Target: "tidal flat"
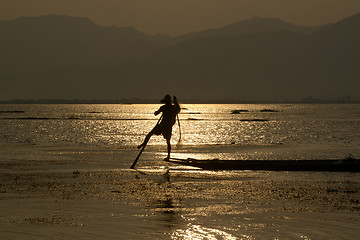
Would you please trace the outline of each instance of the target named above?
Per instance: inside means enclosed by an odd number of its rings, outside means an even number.
[[[21,148],[17,147],[17,153],[9,160],[2,158],[0,165],[0,239],[7,239],[134,239],[355,239],[360,233],[360,173],[243,171],[205,171],[164,162],[158,156],[150,151],[144,154],[135,171],[129,168],[138,151],[130,149],[109,148],[95,149],[64,149],[26,145]],[[2,149],[1,156],[8,156],[14,149],[6,150]]]

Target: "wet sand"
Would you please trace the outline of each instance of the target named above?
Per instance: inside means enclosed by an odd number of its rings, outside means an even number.
[[[360,235],[360,173],[281,172],[261,171],[202,171],[163,162],[156,151],[150,151],[144,154],[138,164],[138,170],[128,169],[137,154],[137,150],[116,148],[76,149],[59,149],[52,147],[38,147],[29,145],[15,148],[10,147],[0,150],[0,239],[243,239],[354,239]]]

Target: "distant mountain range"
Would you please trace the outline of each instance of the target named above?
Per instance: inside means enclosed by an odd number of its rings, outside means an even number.
[[[255,18],[229,25],[221,28],[192,33],[174,38],[163,35],[150,36],[132,28],[102,27],[85,18],[53,15],[38,17],[24,17],[10,21],[0,21],[0,99],[28,98],[37,99],[52,98],[79,99],[161,98],[165,93],[175,94],[181,98],[259,100],[292,100],[312,96],[318,98],[335,98],[350,95],[356,99],[360,99],[360,13],[333,24],[317,27],[300,27],[277,19],[263,18]]]

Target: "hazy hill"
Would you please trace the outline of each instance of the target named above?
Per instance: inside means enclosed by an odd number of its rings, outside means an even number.
[[[0,21],[0,32],[1,36],[0,43],[2,54],[9,57],[3,64],[10,63],[9,64],[22,62],[26,65],[30,63],[43,65],[44,64],[53,66],[56,64],[78,64],[82,65],[91,64],[96,64],[127,61],[129,57],[134,58],[143,56],[156,49],[158,42],[155,37],[151,37],[139,32],[132,28],[102,27],[95,24],[88,19],[75,17],[50,15],[41,17],[23,17],[13,21]]]
[[[132,28],[100,27],[87,19],[62,16],[49,16],[34,18],[22,18],[12,21],[0,21],[0,49],[2,56],[0,63],[0,98],[89,98],[124,98],[129,97],[156,98],[168,92],[185,98],[234,98],[246,100],[261,99],[297,99],[311,95],[315,97],[337,97],[347,95],[360,99],[359,47],[360,13],[337,23],[319,28],[303,28],[274,19],[255,18],[218,29],[189,34],[185,36],[172,39],[166,36],[149,36],[139,32]]]
[[[360,86],[360,48],[359,44],[360,40],[360,14],[356,15],[326,27],[308,37],[306,44],[303,48],[301,53],[299,53],[299,57],[304,59],[298,63],[304,67],[307,79],[316,88],[325,93],[329,92],[341,94],[348,94],[360,98],[360,94],[358,90]]]
[[[234,96],[244,99],[261,99],[278,96],[287,97],[287,92],[281,92],[291,79],[286,77],[286,81],[284,82],[284,76],[288,62],[291,57],[288,53],[296,51],[298,45],[304,37],[301,35],[289,32],[268,32],[264,33],[258,33],[228,37],[210,38],[205,38],[190,40],[171,48],[165,50],[160,54],[151,62],[159,64],[152,66],[152,69],[158,69],[158,72],[165,73],[161,69],[167,69],[166,77],[158,76],[157,79],[170,80],[174,86],[172,90],[179,93],[179,95],[204,97],[211,96],[217,96],[221,98],[233,98]]]
[[[39,17],[24,17],[11,21],[0,21],[0,50],[2,57],[0,58],[1,82],[0,94],[6,97],[56,97],[67,97],[69,92],[73,92],[72,98],[78,93],[84,97],[92,97],[86,86],[89,82],[97,81],[101,82],[103,79],[95,79],[87,73],[77,74],[85,69],[92,70],[102,68],[107,69],[111,66],[118,66],[124,62],[137,61],[158,50],[168,39],[164,36],[149,36],[139,32],[132,28],[100,27],[88,19],[76,17],[50,15]],[[75,89],[76,85],[80,87]]]
[[[310,95],[323,98],[334,98],[349,95],[359,99],[360,95],[358,90],[360,86],[359,50],[360,14],[330,25],[310,34],[303,34],[298,31],[262,31],[240,35],[218,36],[193,38],[166,49],[157,54],[152,61],[148,76],[155,76],[151,81],[159,86],[167,85],[171,92],[177,92],[185,97],[197,96],[202,98],[212,96],[222,98],[257,99],[298,99]]]
[[[223,27],[196,32],[177,37],[175,40],[179,42],[189,40],[196,38],[221,37],[249,34],[264,32],[279,31],[289,31],[304,34],[308,34],[314,32],[322,27],[304,27],[285,22],[281,20],[272,18],[265,18],[255,17],[248,20],[242,21],[228,25]]]

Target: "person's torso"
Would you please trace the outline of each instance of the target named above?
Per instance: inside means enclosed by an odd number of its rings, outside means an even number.
[[[161,107],[161,111],[163,112],[163,118],[161,122],[161,124],[170,125],[174,125],[176,121],[176,116],[179,112],[179,107],[178,107],[175,105],[165,105]]]

